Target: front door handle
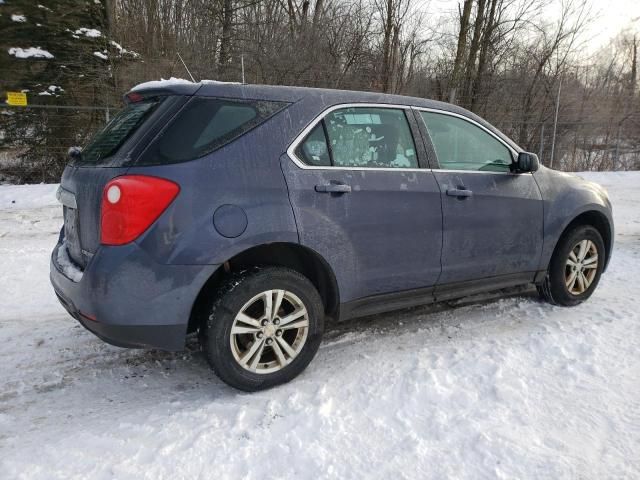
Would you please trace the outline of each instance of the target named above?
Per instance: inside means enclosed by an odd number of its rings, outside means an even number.
[[[461,198],[471,197],[473,194],[473,192],[469,190],[465,189],[448,189],[446,192],[447,195],[456,197]]]
[[[337,194],[349,193],[352,191],[351,186],[346,184],[340,183],[332,183],[328,184],[321,184],[315,186],[315,191],[322,193],[339,193]]]

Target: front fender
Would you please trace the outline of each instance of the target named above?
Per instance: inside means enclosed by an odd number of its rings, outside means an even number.
[[[605,268],[610,258],[613,245],[614,229],[611,204],[605,189],[599,185],[585,180],[577,176],[542,167],[533,175],[540,189],[543,200],[544,222],[543,248],[539,270],[546,270],[559,240],[568,227],[579,217],[586,214],[596,215],[608,229],[608,234],[605,239],[607,246],[607,256]]]

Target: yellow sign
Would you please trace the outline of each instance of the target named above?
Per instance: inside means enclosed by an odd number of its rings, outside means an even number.
[[[14,106],[27,106],[27,97],[26,93],[20,92],[7,92],[7,104]]]

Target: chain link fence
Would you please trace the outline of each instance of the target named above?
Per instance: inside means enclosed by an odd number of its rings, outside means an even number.
[[[57,182],[67,162],[67,153],[70,146],[83,146],[93,133],[106,124],[114,112],[112,108],[96,106],[52,105],[33,105],[25,107],[1,106],[0,111],[0,183],[28,183]]]
[[[94,132],[103,127],[117,111],[118,107],[66,105],[33,105],[26,107],[0,106],[0,183],[28,183],[57,182],[68,160],[67,151],[72,146],[83,146]],[[552,121],[536,123],[527,122],[526,128],[529,133],[528,145],[521,146],[539,155],[542,163],[556,169],[568,171],[604,170],[623,170],[640,169],[640,140],[621,135],[621,125],[593,122],[559,122],[554,130],[554,125]],[[516,140],[523,123],[510,121],[496,121],[495,126]]]

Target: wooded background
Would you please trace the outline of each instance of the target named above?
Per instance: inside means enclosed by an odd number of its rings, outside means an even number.
[[[445,10],[414,0],[69,0],[32,2],[7,0],[0,4],[0,81],[3,98],[6,91],[27,91],[30,107],[0,107],[0,181],[25,182],[58,181],[70,145],[82,145],[121,105],[121,96],[133,85],[148,80],[173,77],[190,78],[178,57],[179,52],[195,78],[235,81],[250,83],[279,84],[388,92],[443,100],[463,106],[486,118],[527,150],[538,153],[545,164],[563,170],[640,169],[640,105],[638,100],[637,51],[640,38],[631,28],[609,34],[612,42],[595,52],[588,50],[587,28],[594,17],[587,0],[459,0]],[[50,53],[51,58],[21,58],[11,49],[37,47]]]

